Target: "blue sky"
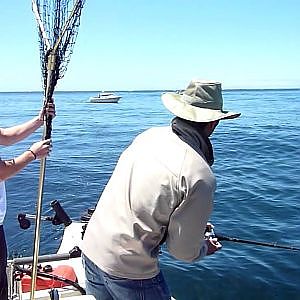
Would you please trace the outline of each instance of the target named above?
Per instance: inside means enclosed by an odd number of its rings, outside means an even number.
[[[60,80],[56,90],[129,90],[152,89],[183,89],[193,77],[221,81],[223,88],[300,88],[300,0],[279,1],[275,0],[218,0],[214,1],[190,0],[118,0],[112,1],[86,0],[78,36],[65,77]],[[38,39],[36,24],[32,13],[30,0],[0,1],[0,57],[1,61],[0,84],[0,91],[30,91],[41,90],[41,75],[39,58]]]

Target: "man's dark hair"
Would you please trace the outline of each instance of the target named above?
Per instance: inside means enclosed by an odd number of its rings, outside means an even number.
[[[177,118],[184,121],[185,122],[189,124],[193,127],[198,130],[202,130],[208,123],[209,122],[196,122],[180,118],[181,117],[175,117]]]

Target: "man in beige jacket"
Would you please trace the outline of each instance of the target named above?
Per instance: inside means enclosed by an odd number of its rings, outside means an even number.
[[[210,167],[213,163],[213,150],[209,139],[220,120],[239,117],[239,113],[223,111],[221,83],[193,80],[185,91],[177,93],[166,93],[162,95],[163,104],[176,116],[172,121],[171,126],[151,128],[137,136],[129,147],[123,152],[88,224],[83,241],[83,260],[85,267],[87,292],[102,300],[122,299],[138,300],[142,299],[155,300],[171,299],[170,292],[159,267],[158,254],[160,246],[165,243],[169,252],[175,258],[189,263],[214,253],[221,248],[221,244],[215,239],[203,236],[212,210],[215,187],[215,178]]]

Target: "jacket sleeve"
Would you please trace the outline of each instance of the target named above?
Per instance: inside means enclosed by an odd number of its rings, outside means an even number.
[[[199,179],[190,189],[184,178],[182,178],[181,187],[183,190],[183,199],[178,207],[173,212],[170,217],[166,242],[167,248],[171,255],[180,260],[190,262],[200,259],[206,255],[207,251],[207,246],[204,240],[204,234],[207,223],[213,207],[213,199],[215,188],[215,180],[209,180]]]

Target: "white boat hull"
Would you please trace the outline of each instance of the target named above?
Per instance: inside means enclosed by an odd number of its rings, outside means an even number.
[[[57,253],[53,255],[53,259],[56,254],[66,254],[77,245],[80,249],[81,243],[81,238],[82,226],[86,223],[78,222],[73,222],[65,228],[64,233],[61,244]],[[81,257],[80,257],[63,260],[51,261],[41,263],[42,266],[48,265],[50,264],[54,270],[58,266],[66,265],[72,267],[76,275],[78,284],[83,288],[85,288],[85,274],[83,266]],[[82,295],[79,290],[72,286],[68,285],[57,289],[59,295],[59,299],[94,300],[96,299],[91,295]],[[50,288],[48,289],[36,290],[34,294],[34,299],[39,300],[49,300],[50,298],[49,294]],[[21,292],[22,297],[17,296],[17,292],[19,288],[14,287],[14,291],[12,299],[20,300],[18,299],[26,300],[30,300],[30,292]]]
[[[101,94],[98,96],[94,97],[90,97],[90,102],[93,103],[118,103],[118,102],[122,97],[111,93],[107,93],[105,94]]]
[[[118,102],[120,98],[116,98],[106,99],[91,97],[90,100],[91,103],[118,103]]]
[[[65,227],[64,234],[59,248],[57,253],[48,256],[58,257],[59,255],[64,256],[71,250],[76,246],[81,247],[82,240],[81,238],[83,230],[83,226],[87,223],[81,222],[72,222],[69,226]],[[82,263],[81,256],[76,258],[72,258],[60,260],[46,260],[48,261],[40,264],[43,266],[51,264],[52,268],[54,269],[58,266],[67,265],[73,268],[77,278],[77,282],[79,286],[85,289],[85,272]],[[95,297],[91,295],[82,295],[76,287],[69,285],[56,289],[59,295],[59,299],[71,300],[95,300]],[[18,287],[14,285],[14,291],[13,296],[9,299],[16,300],[30,300],[30,292],[21,292],[20,284],[18,289]],[[34,300],[49,300],[50,298],[49,292],[50,288],[42,290],[36,290],[34,294]],[[18,295],[18,291],[20,291],[21,296]],[[10,261],[9,264],[13,262],[14,261]],[[172,300],[176,299],[172,297]]]

